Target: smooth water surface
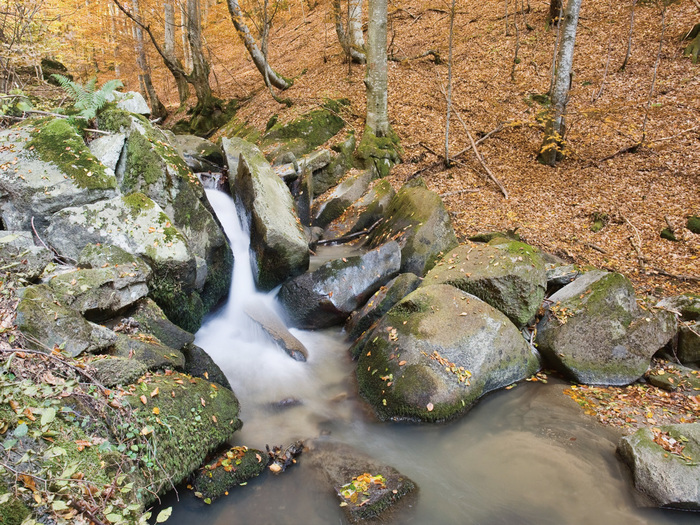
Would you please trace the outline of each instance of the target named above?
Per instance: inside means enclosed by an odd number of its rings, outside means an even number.
[[[205,348],[226,373],[241,403],[242,430],[237,433],[233,444],[265,449],[265,445],[285,445],[296,439],[327,439],[350,444],[407,475],[421,487],[417,496],[386,521],[401,524],[652,524],[697,523],[700,515],[639,508],[629,473],[614,455],[618,435],[583,414],[579,407],[561,392],[567,384],[555,379],[547,383],[522,383],[513,389],[490,394],[461,419],[441,426],[378,422],[358,395],[354,377],[354,363],[349,359],[344,335],[339,329],[315,332],[291,331],[309,348],[308,362],[298,363],[241,320],[240,311],[231,305],[237,301],[260,300],[274,309],[272,298],[256,293],[236,276],[229,305],[209,319],[197,334],[196,344]],[[302,454],[298,463],[277,477],[267,473],[208,506],[182,490],[175,509],[168,524],[255,525],[319,525],[347,523],[332,488],[318,485]],[[231,200],[209,196],[231,239],[229,220],[235,214]],[[242,253],[234,253],[237,267],[246,267],[247,246]],[[283,409],[276,404],[284,398],[294,398],[300,403]]]

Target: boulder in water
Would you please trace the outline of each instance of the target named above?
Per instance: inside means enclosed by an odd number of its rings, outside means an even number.
[[[192,485],[195,495],[208,504],[227,493],[234,487],[240,485],[261,474],[264,470],[268,462],[268,456],[265,452],[243,446],[235,446],[218,455],[201,468],[196,471]]]

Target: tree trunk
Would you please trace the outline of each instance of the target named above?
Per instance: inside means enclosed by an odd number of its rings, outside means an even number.
[[[389,131],[388,112],[387,49],[387,0],[369,0],[369,19],[366,74],[365,81],[367,96],[367,103],[366,126],[376,137],[386,137]]]
[[[159,99],[151,81],[150,68],[147,61],[144,44],[143,31],[139,25],[135,25],[135,37],[136,41],[137,63],[141,72],[140,79],[150,101],[151,105],[151,116],[155,118],[163,118],[167,116],[167,111],[165,107]],[[140,19],[138,0],[132,0],[132,10],[135,18]]]
[[[212,105],[214,99],[209,82],[209,78],[210,67],[204,56],[201,38],[201,22],[199,4],[199,0],[187,0],[187,34],[190,45],[191,56],[192,60],[192,71],[190,75],[190,82],[194,87],[198,102],[197,105],[200,109],[207,108]]]
[[[684,53],[687,56],[691,56],[693,63],[697,63],[700,52],[700,22],[693,27],[693,28],[688,34],[687,38],[691,38],[692,39],[689,45],[685,48]]]
[[[181,43],[183,51],[183,60],[185,67],[186,72],[192,70],[192,63],[190,49],[187,34],[187,20],[186,7],[184,2],[179,1],[181,28]]]
[[[270,84],[279,89],[283,90],[289,88],[292,84],[292,82],[278,74],[270,67],[265,57],[258,47],[247,26],[243,20],[242,14],[237,0],[227,0],[228,7],[233,24],[260,73],[269,80]]]
[[[571,73],[572,69],[575,43],[581,0],[568,0],[561,22],[562,26],[562,32],[557,61],[557,67],[554,85],[551,94],[552,104],[550,116],[545,128],[545,137],[537,159],[542,163],[553,167],[561,157],[563,140],[565,133],[565,113],[571,81]]]
[[[550,3],[548,15],[546,21],[548,26],[554,25],[558,25],[562,7],[562,0],[551,0]]]
[[[336,32],[340,43],[346,55],[354,63],[362,64],[366,62],[366,58],[364,50],[364,38],[362,32],[362,5],[361,0],[348,0],[347,19],[347,33],[344,27],[340,0],[333,0],[333,7],[335,18]]]
[[[164,5],[165,22],[164,41],[164,52],[168,57],[171,62],[177,64],[178,68],[169,68],[176,82],[178,93],[180,106],[183,107],[186,103],[189,96],[189,88],[187,79],[184,73],[184,67],[177,57],[175,50],[175,32],[174,9],[173,4],[167,1]]]
[[[117,13],[114,8],[113,4],[109,3],[108,8],[111,25],[111,35],[110,40],[113,48],[114,70],[116,79],[120,77],[120,68],[119,55],[120,57],[118,38],[116,26],[116,20]]]

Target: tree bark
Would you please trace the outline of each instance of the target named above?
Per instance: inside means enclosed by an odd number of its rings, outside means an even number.
[[[143,32],[140,26],[136,24],[134,33],[136,41],[137,63],[141,72],[140,79],[150,101],[151,105],[151,116],[155,118],[163,118],[168,115],[165,107],[159,99],[151,80],[150,71],[146,56],[144,43]],[[138,0],[132,0],[132,8],[135,18],[140,19],[139,6]]]
[[[340,43],[345,53],[353,63],[363,64],[367,61],[364,50],[364,38],[362,32],[362,4],[361,0],[348,0],[347,19],[347,33],[344,27],[340,0],[333,0],[333,7],[335,18],[336,32]]]
[[[581,0],[569,0],[561,20],[562,28],[561,42],[559,48],[555,80],[551,95],[552,103],[550,118],[546,124],[544,140],[537,159],[542,163],[553,167],[561,157],[563,140],[565,133],[565,115],[571,81],[571,76],[577,27],[578,23]]]
[[[181,108],[185,105],[189,96],[189,88],[183,65],[177,57],[175,50],[175,29],[174,8],[171,2],[164,3],[165,26],[164,39],[164,53],[169,57],[169,61],[177,64],[178,68],[169,68],[175,80],[178,92],[179,101]]]
[[[292,84],[292,82],[278,74],[270,67],[262,52],[260,50],[243,19],[238,0],[227,0],[228,7],[233,24],[260,73],[269,80],[270,84],[279,89],[283,90],[289,88]]]
[[[201,38],[201,22],[199,0],[187,0],[187,34],[190,45],[191,56],[192,60],[192,71],[189,76],[190,82],[195,90],[198,102],[197,106],[201,109],[209,107],[213,103],[214,99],[209,81],[210,66],[204,56]]]
[[[365,81],[367,96],[367,103],[366,126],[376,137],[386,137],[389,131],[388,112],[387,48],[387,0],[369,0],[369,19],[366,74]]]

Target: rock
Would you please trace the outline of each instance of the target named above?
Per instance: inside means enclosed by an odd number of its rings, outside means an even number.
[[[158,340],[145,334],[127,335],[116,333],[117,339],[113,346],[111,353],[112,356],[130,359],[141,362],[149,371],[175,369],[180,370],[184,369],[185,361],[184,355],[179,351],[161,344]]]
[[[112,102],[116,101],[116,105],[118,109],[131,113],[143,115],[147,116],[151,114],[151,110],[146,101],[141,93],[132,91],[121,93],[123,92],[113,91],[107,95],[107,101]]]
[[[32,216],[35,228],[42,234],[49,216],[63,208],[83,205],[115,196],[117,181],[95,157],[87,147],[75,128],[62,118],[45,121],[26,121],[19,126],[0,131],[0,142],[3,146],[0,152],[0,217],[6,230],[32,230]]]
[[[388,209],[389,204],[396,194],[388,180],[382,179],[374,182],[371,186],[361,197],[351,204],[339,218],[334,220],[326,229],[326,238],[333,239],[371,228],[379,220],[383,218]]]
[[[132,407],[132,416],[139,424],[139,428],[150,430],[149,439],[154,449],[158,451],[158,468],[149,468],[144,457],[141,462],[142,476],[153,483],[152,490],[144,493],[144,503],[147,507],[156,497],[172,489],[173,485],[181,483],[203,463],[206,457],[228,442],[242,425],[239,417],[239,403],[232,391],[201,379],[175,373],[170,375],[152,375],[147,382],[137,385],[134,393],[125,398]],[[159,410],[159,418],[168,425],[161,425],[154,421],[153,410],[156,406]]]
[[[635,487],[652,498],[659,506],[691,510],[700,510],[700,467],[696,462],[700,454],[700,423],[690,423],[688,424],[666,425],[654,430],[643,428],[631,435],[621,438],[617,450],[622,458],[630,467],[633,474]],[[660,441],[676,451],[682,445],[682,453],[692,459],[689,461],[667,450],[658,443]]]
[[[686,321],[695,321],[700,320],[700,295],[696,294],[687,293],[681,295],[665,298],[658,302],[656,308],[664,309],[680,316],[681,320]]]
[[[308,357],[308,352],[304,345],[295,337],[291,334],[282,321],[273,311],[269,310],[258,304],[249,304],[245,306],[244,311],[247,316],[262,328],[264,332],[292,358],[298,361],[306,361]]]
[[[417,185],[404,185],[392,200],[385,215],[385,219],[372,233],[369,238],[369,247],[373,248],[389,240],[397,240],[401,248],[401,272],[411,272],[421,277],[432,268],[439,257],[458,245],[449,216],[440,197],[423,186]]]
[[[138,331],[155,337],[164,345],[179,350],[183,351],[186,346],[194,342],[194,335],[182,329],[170,321],[158,305],[153,300],[146,298],[138,303],[135,308],[128,313],[129,317],[133,318],[139,325]]]
[[[190,169],[195,172],[215,171],[218,172],[225,165],[225,161],[223,153],[220,147],[210,141],[194,135],[173,135],[171,142]]]
[[[229,449],[215,458],[196,472],[192,484],[196,496],[208,503],[228,493],[229,490],[261,474],[267,465],[268,456],[266,452],[241,446],[237,446]]]
[[[198,377],[218,384],[230,390],[231,390],[230,382],[218,365],[214,361],[205,350],[198,346],[193,344],[187,344],[181,350],[185,358],[184,372],[194,377]]]
[[[549,292],[553,292],[568,284],[569,284],[583,273],[575,265],[571,264],[565,265],[553,264],[547,264],[546,268],[547,290]]]
[[[397,243],[392,241],[363,255],[335,260],[324,264],[314,272],[304,274],[284,284],[280,290],[278,298],[285,309],[288,321],[292,326],[308,329],[319,329],[341,323],[357,308],[385,283],[398,274],[400,263],[400,251]]]
[[[126,137],[125,133],[117,133],[105,136],[101,136],[90,142],[89,147],[91,152],[104,166],[110,170],[112,175],[115,174],[125,145]]]
[[[400,504],[404,504],[418,489],[414,482],[390,466],[377,461],[347,445],[329,442],[318,441],[311,445],[311,450],[308,454],[311,467],[320,474],[320,482],[327,487],[327,491],[333,490],[339,499],[344,512],[350,522],[356,523],[365,520],[373,520],[378,517],[385,523],[396,522],[393,514],[400,511]]]
[[[43,272],[46,267],[53,259],[53,253],[43,246],[34,246],[33,235],[31,231],[0,231],[0,265],[4,272],[8,272],[28,281],[35,281]]]
[[[695,234],[700,234],[700,216],[689,216],[687,220],[687,222],[686,226],[688,230]]]
[[[700,366],[700,321],[688,321],[680,324],[678,338],[677,356],[682,364]]]
[[[323,228],[342,215],[349,206],[362,196],[367,189],[372,178],[372,173],[368,170],[357,172],[351,172],[331,193],[321,200],[317,200],[312,211],[314,217],[313,224]]]
[[[151,269],[146,263],[115,247],[111,247],[111,252],[118,252],[112,264],[106,263],[100,267],[78,269],[55,276],[48,282],[55,296],[65,305],[78,311],[88,319],[95,322],[107,320],[118,315],[131,305],[148,294],[147,282],[152,274]],[[88,245],[87,250],[92,253],[103,250],[103,246]]]
[[[65,65],[55,58],[43,57],[41,60],[41,70],[43,79],[52,85],[59,86],[59,81],[52,77],[53,74],[59,74],[73,81],[73,75],[69,74]]]
[[[536,346],[551,364],[576,381],[587,384],[625,385],[634,381],[644,374],[654,353],[668,343],[677,330],[674,316],[667,312],[641,309],[637,304],[632,284],[623,275],[596,270],[586,273],[551,296],[544,316],[537,326]]]
[[[313,191],[315,197],[321,195],[340,181],[346,172],[352,168],[356,141],[354,133],[351,132],[343,142],[331,147],[337,154],[325,168],[313,172]]]
[[[356,370],[360,393],[372,406],[380,419],[438,421],[450,419],[466,412],[476,400],[491,391],[504,387],[531,375],[539,369],[538,359],[518,330],[504,314],[477,298],[449,285],[432,285],[418,288],[395,305],[363,339],[364,345],[357,350],[359,358]]]
[[[357,148],[356,155],[364,167],[372,170],[377,178],[381,178],[385,177],[389,174],[391,167],[399,163],[401,159],[402,150],[400,146],[400,140],[397,134],[390,127],[388,134],[380,137],[371,132],[366,126],[361,141]]]
[[[310,176],[315,171],[319,170],[327,166],[331,161],[331,153],[328,149],[322,148],[314,151],[297,160],[290,152],[291,157],[288,163],[278,164],[273,167],[276,174],[283,179],[286,183],[290,183],[297,179],[302,173],[307,172]],[[275,161],[279,162],[281,157],[278,157]]]
[[[497,245],[467,244],[459,246],[447,252],[426,276],[421,286],[437,284],[449,284],[478,297],[507,315],[517,327],[522,328],[534,317],[544,298],[547,283],[544,263],[538,250],[524,243],[499,239]]]
[[[95,353],[110,347],[116,340],[116,335],[111,330],[89,322],[82,317],[77,311],[60,304],[48,285],[40,284],[18,290],[18,296],[20,300],[17,306],[16,324],[18,328],[27,338],[28,347],[47,352],[56,347],[61,348],[71,356],[75,357],[83,353]]]
[[[303,229],[295,212],[292,197],[287,187],[275,174],[257,147],[241,139],[222,139],[222,145],[229,163],[231,158],[240,159],[236,175],[231,174],[229,184],[235,199],[244,209],[250,227],[251,245],[256,261],[256,284],[260,289],[269,290],[280,284],[285,280],[305,272],[309,264],[309,251]]]
[[[505,239],[511,241],[520,241],[522,240],[518,234],[513,230],[509,230],[505,232],[493,231],[495,232],[482,232],[472,236],[467,237],[469,241],[483,243],[488,243],[495,239]]]
[[[138,360],[122,357],[100,356],[100,358],[92,361],[88,364],[96,370],[94,376],[101,384],[107,388],[113,388],[118,385],[127,385],[135,382],[148,371],[147,366]]]
[[[359,337],[390,310],[395,304],[417,288],[420,284],[420,278],[411,273],[404,273],[396,277],[380,288],[367,302],[360,310],[354,311],[345,324],[345,329],[348,335],[349,340],[354,341]],[[353,352],[353,358],[359,357]]]

